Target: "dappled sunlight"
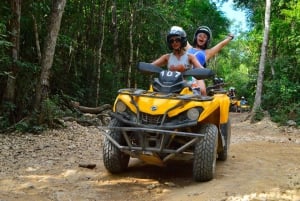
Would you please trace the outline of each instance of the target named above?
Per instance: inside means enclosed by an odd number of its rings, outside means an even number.
[[[93,170],[77,168],[79,169],[67,169],[57,173],[58,174],[43,174],[35,173],[35,168],[26,168],[27,171],[23,174],[12,178],[1,179],[0,184],[0,194],[3,196],[11,194],[13,192],[17,198],[18,197],[25,193],[25,194],[36,197],[41,196],[46,192],[48,197],[62,197],[67,198],[78,197],[76,200],[81,200],[88,197],[87,193],[93,197],[108,197],[113,200],[120,200],[122,197],[122,193],[132,192],[132,197],[138,196],[142,192],[146,193],[147,192],[154,189],[158,189],[168,188],[169,184],[161,184],[158,180],[152,179],[132,177],[129,173],[122,176],[112,175],[107,172],[101,172],[97,169]],[[78,192],[83,192],[82,195],[78,196]],[[161,191],[167,192],[167,189]],[[118,192],[114,191],[118,188]],[[0,201],[2,198],[0,195]],[[29,198],[24,200],[30,200]]]
[[[31,170],[31,174],[23,174],[15,177],[11,179],[3,179],[0,181],[1,191],[6,191],[10,192],[12,190],[10,186],[14,186],[14,191],[23,190],[38,189],[42,189],[51,185],[55,186],[56,185],[60,185],[64,183],[68,183],[64,176],[65,173],[59,174],[60,175],[40,174],[34,174]],[[65,171],[69,173],[70,170]]]
[[[248,201],[263,200],[267,200],[293,201],[299,201],[300,199],[300,190],[283,190],[279,188],[273,188],[275,189],[271,189],[269,192],[257,193],[253,193],[242,195],[229,196],[225,201]]]

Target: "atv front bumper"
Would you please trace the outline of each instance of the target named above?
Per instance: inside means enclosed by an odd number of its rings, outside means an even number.
[[[159,157],[159,160],[161,160],[161,165],[165,162],[179,154],[185,151],[190,147],[203,138],[204,138],[205,134],[197,133],[186,132],[166,130],[149,128],[131,127],[101,127],[99,128],[105,132],[101,133],[113,144],[121,151],[130,155],[131,157],[143,159],[143,156],[149,156],[146,158],[152,157],[156,159],[158,154],[166,154],[163,158]],[[183,137],[188,140],[182,145],[175,148],[166,148],[167,139],[171,138],[179,137]],[[117,130],[121,132],[126,142],[126,145],[122,145],[115,140],[109,135],[109,131],[113,130]],[[132,143],[129,136],[131,132],[138,133],[141,143],[137,145]],[[156,142],[156,146],[150,146],[151,142]],[[151,137],[153,137],[153,141],[151,141]],[[148,160],[144,162],[149,162]]]

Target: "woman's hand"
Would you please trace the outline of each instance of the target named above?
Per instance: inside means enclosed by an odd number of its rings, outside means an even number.
[[[182,65],[178,65],[174,66],[176,65],[171,65],[170,68],[171,71],[175,71],[184,72],[186,70],[184,66],[185,65],[180,64]]]
[[[227,37],[231,39],[229,40],[233,40],[234,38],[234,34],[230,33],[229,33]]]

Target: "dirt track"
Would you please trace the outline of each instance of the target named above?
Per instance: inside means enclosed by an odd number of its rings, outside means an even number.
[[[300,201],[300,130],[287,127],[278,127],[267,119],[255,124],[251,124],[247,121],[241,121],[247,114],[232,113],[232,141],[229,153],[229,159],[225,162],[218,162],[216,177],[211,182],[197,183],[192,181],[191,162],[174,162],[163,168],[145,165],[135,159],[131,161],[128,171],[120,175],[109,175],[102,165],[101,144],[102,137],[96,128],[87,128],[74,123],[68,123],[68,128],[61,130],[54,130],[38,135],[29,134],[23,135],[15,133],[8,135],[0,134],[0,201],[70,201],[85,201],[118,200],[138,201],[142,200],[163,201],[169,200],[182,201],[200,200],[205,201],[256,201],[265,200]],[[95,163],[97,168],[91,169],[78,167],[82,164]]]

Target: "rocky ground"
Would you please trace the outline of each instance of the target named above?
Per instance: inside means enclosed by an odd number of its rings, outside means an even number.
[[[200,183],[192,182],[191,161],[183,162],[174,162],[163,168],[143,164],[137,160],[131,160],[128,171],[119,175],[110,175],[103,166],[101,141],[103,137],[98,129],[94,127],[84,127],[74,122],[66,122],[67,128],[60,130],[53,130],[38,134],[22,134],[18,133],[0,134],[0,201],[86,201],[119,200],[138,201],[142,200],[159,201],[173,200],[182,201],[198,200],[209,201],[278,201],[300,201],[300,130],[293,127],[279,127],[267,118],[260,122],[251,125],[248,121],[242,121],[247,113],[232,113],[232,141],[228,160],[224,162],[218,162],[216,176],[212,181]],[[86,167],[93,164],[97,166]]]

